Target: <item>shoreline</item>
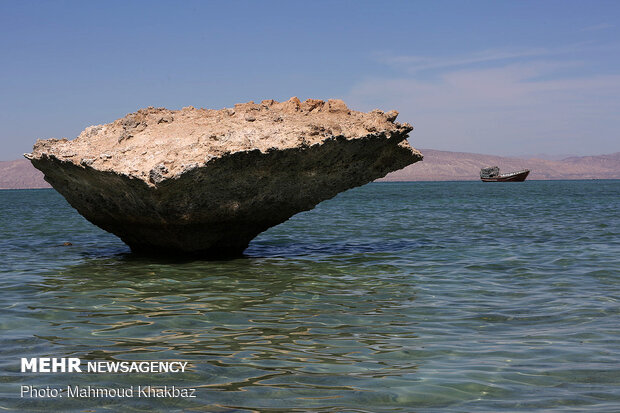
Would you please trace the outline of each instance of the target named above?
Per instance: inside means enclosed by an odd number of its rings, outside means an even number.
[[[477,182],[484,183],[478,179],[456,180],[442,179],[423,179],[419,180],[377,180],[365,185],[374,184],[392,184],[415,183],[473,183]],[[530,179],[524,182],[529,182],[533,181],[540,182],[550,182],[555,181],[559,182],[580,181],[618,181],[620,178],[555,178],[545,179],[536,178]],[[34,190],[55,190],[50,186],[48,187],[36,187],[14,188],[0,188],[0,191],[11,191]]]
[[[424,160],[392,173],[373,182],[458,182],[479,181],[479,172],[482,167],[496,165],[506,171],[528,169],[532,171],[527,181],[550,180],[609,180],[620,179],[620,152],[604,155],[592,156],[572,157],[561,160],[527,159],[470,153],[441,151],[430,149],[420,149],[424,156]],[[39,171],[25,158],[11,161],[0,161],[0,189],[43,189],[52,187],[43,180],[43,174]]]

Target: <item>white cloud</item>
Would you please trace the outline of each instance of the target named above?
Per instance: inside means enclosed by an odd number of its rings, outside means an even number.
[[[423,56],[395,55],[387,53],[380,53],[375,55],[375,60],[410,74],[414,74],[427,70],[437,70],[456,69],[460,67],[504,64],[540,58],[547,58],[570,54],[575,54],[587,51],[617,51],[616,45],[595,45],[590,42],[581,42],[551,49],[543,48],[515,49],[504,50],[494,49],[473,52],[466,55],[446,56]]]
[[[390,55],[386,54],[378,56],[378,60],[384,63],[402,68],[408,72],[413,73],[424,70],[433,69],[443,69],[479,63],[495,62],[505,60],[540,56],[550,53],[544,49],[530,49],[528,50],[511,51],[487,50],[473,53],[466,56],[435,57],[421,56],[416,56]]]
[[[589,26],[581,29],[581,31],[596,31],[610,29],[615,27],[616,26],[608,23],[601,23],[595,25]]]
[[[578,67],[581,62],[556,60],[534,60],[516,63],[506,63],[489,68],[454,68],[451,62],[464,61],[490,61],[497,57],[511,54],[498,52],[494,54],[486,52],[472,55],[470,59],[455,58],[423,63],[429,68],[431,64],[440,69],[432,79],[407,74],[398,78],[368,78],[352,88],[348,100],[359,109],[368,110],[378,107],[385,109],[397,109],[402,113],[398,120],[411,122],[416,127],[412,140],[417,146],[438,149],[503,154],[526,153],[598,153],[620,151],[620,140],[617,136],[620,129],[620,75],[607,74],[566,77],[558,76],[559,71],[571,67]],[[417,68],[422,67],[421,60],[412,57],[409,61]],[[535,56],[533,51],[526,55]]]

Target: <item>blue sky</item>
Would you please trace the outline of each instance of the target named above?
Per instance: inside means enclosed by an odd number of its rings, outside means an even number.
[[[16,159],[29,150],[37,138],[75,137],[88,125],[106,123],[146,106],[222,108],[250,100],[301,98],[341,98],[356,110],[395,109],[401,112],[399,119],[415,125],[411,140],[415,147],[506,155],[540,154],[600,154],[620,151],[620,1],[281,1],[181,1],[177,2],[135,1],[4,1],[0,2],[0,160]]]

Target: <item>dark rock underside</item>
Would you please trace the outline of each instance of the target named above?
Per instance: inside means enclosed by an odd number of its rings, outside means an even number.
[[[240,255],[252,239],[265,230],[285,221],[298,212],[309,210],[322,201],[330,198],[345,190],[365,184],[419,160],[420,156],[407,147],[398,145],[407,135],[394,133],[389,140],[382,136],[370,135],[359,139],[331,138],[320,145],[272,151],[264,153],[257,150],[229,154],[175,177],[163,180],[155,186],[149,186],[142,180],[110,171],[102,171],[47,156],[32,160],[34,165],[45,173],[45,179],[56,189],[87,219],[101,228],[118,236],[136,252],[154,254],[193,254],[210,257]]]

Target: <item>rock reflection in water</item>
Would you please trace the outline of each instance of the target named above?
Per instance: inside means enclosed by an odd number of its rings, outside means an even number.
[[[313,259],[251,258],[215,262],[197,261],[175,262],[159,261],[128,255],[120,258],[96,259],[62,269],[59,274],[45,278],[41,284],[37,308],[46,314],[49,321],[46,335],[40,337],[59,347],[59,351],[81,354],[83,358],[102,360],[150,360],[157,359],[190,361],[193,373],[175,380],[178,385],[204,387],[201,397],[212,402],[222,397],[235,399],[233,395],[207,391],[250,391],[267,401],[282,388],[293,388],[306,397],[345,396],[348,391],[356,398],[359,391],[377,391],[364,383],[369,378],[401,377],[415,373],[416,359],[411,340],[415,340],[414,328],[402,308],[414,303],[414,286],[400,277],[393,277],[395,267],[383,264],[360,269],[367,276],[351,274],[349,265],[318,264]]]

